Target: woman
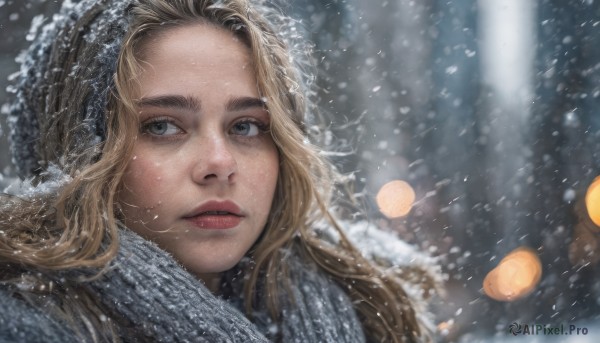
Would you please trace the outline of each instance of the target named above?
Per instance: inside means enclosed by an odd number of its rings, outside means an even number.
[[[394,272],[363,257],[351,244],[328,209],[333,171],[307,140],[306,120],[310,115],[308,79],[303,79],[304,47],[297,44],[293,24],[265,4],[238,0],[222,1],[162,0],[102,1],[66,1],[60,13],[40,31],[25,58],[10,113],[12,152],[20,175],[33,179],[33,190],[20,197],[4,196],[1,214],[0,257],[4,265],[0,301],[12,312],[0,315],[3,339],[21,341],[228,341],[339,342],[427,340],[417,295],[408,296],[404,288],[411,276],[426,293],[436,276],[417,266]]]

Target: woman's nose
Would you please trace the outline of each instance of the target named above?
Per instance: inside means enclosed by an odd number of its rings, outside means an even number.
[[[199,151],[195,152],[199,154],[192,176],[196,183],[200,184],[228,182],[233,182],[233,178],[237,171],[237,162],[232,152],[231,147],[225,139],[221,138],[204,139],[200,144]]]

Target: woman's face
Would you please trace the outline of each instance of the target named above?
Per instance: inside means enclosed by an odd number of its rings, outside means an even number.
[[[270,211],[278,176],[278,153],[268,131],[270,116],[260,98],[248,48],[230,32],[204,24],[195,24],[171,29],[143,43],[143,70],[140,80],[140,97],[136,100],[139,112],[140,131],[136,140],[132,159],[129,163],[118,198],[124,212],[126,225],[144,237],[153,241],[170,253],[187,269],[205,281],[212,289],[218,273],[233,267],[255,242],[265,226]]]

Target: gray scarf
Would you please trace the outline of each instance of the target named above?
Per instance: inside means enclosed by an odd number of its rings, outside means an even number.
[[[119,253],[108,271],[98,279],[82,285],[89,288],[107,311],[125,319],[134,330],[123,327],[119,334],[124,341],[159,342],[267,342],[274,337],[279,337],[284,342],[365,342],[364,333],[348,296],[335,284],[320,272],[296,256],[290,256],[291,288],[295,302],[290,301],[290,294],[280,294],[282,321],[279,327],[270,322],[265,312],[255,312],[256,323],[250,322],[237,307],[243,300],[235,297],[228,301],[214,295],[199,281],[185,270],[166,252],[127,229],[122,229]],[[76,341],[74,334],[65,325],[45,311],[13,298],[8,290],[0,288],[0,305],[4,310],[0,312],[0,341],[23,342],[63,342]],[[80,277],[69,271],[68,278]]]

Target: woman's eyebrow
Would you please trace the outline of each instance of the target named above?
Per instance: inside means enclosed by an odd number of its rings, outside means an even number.
[[[241,97],[237,98],[233,98],[228,101],[226,105],[226,110],[230,112],[245,110],[245,109],[257,107],[264,109],[266,108],[265,103],[262,99],[251,97]]]
[[[177,95],[162,95],[164,96],[159,96],[143,98],[135,103],[140,107],[158,107],[169,108],[182,109],[191,111],[195,112],[199,112],[201,108],[201,104],[199,100],[193,97]]]

